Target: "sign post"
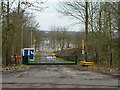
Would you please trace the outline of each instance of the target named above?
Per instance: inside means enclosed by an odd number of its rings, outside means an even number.
[[[84,57],[84,40],[82,40],[82,49],[83,59],[85,62]]]
[[[93,66],[94,64],[94,62],[88,62],[87,59],[88,52],[84,52],[84,40],[82,40],[82,51],[83,57],[83,61],[81,61],[81,65],[84,66]],[[84,59],[84,57],[85,57],[85,58]]]

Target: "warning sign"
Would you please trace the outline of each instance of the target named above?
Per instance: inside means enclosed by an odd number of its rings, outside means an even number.
[[[53,60],[56,60],[56,58],[57,57],[53,56]]]

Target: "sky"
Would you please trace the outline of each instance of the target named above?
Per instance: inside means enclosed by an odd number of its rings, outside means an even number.
[[[79,31],[84,30],[84,24],[80,25],[76,25],[74,26],[70,24],[72,24],[76,21],[73,19],[71,19],[68,17],[63,16],[59,13],[58,13],[56,9],[60,8],[59,7],[59,1],[57,0],[48,0],[45,4],[45,6],[49,7],[47,8],[43,11],[41,12],[36,12],[38,11],[35,12],[36,18],[35,18],[40,25],[40,30],[48,30],[49,31],[52,25],[53,26],[60,26],[65,27],[70,29],[67,30],[72,31]]]

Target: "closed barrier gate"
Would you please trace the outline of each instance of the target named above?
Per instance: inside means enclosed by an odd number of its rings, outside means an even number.
[[[32,61],[28,58],[31,56],[25,55],[23,58],[23,63],[29,65],[76,65],[77,63],[77,55],[57,55],[51,56],[39,55],[35,55],[34,57],[34,61]]]

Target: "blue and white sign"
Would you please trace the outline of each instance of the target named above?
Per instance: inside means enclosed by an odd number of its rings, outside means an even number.
[[[52,56],[48,56],[47,58],[46,56],[46,60],[53,60],[53,57]]]
[[[29,58],[30,61],[34,61],[35,49],[33,48],[24,48],[23,51],[23,56],[27,54],[27,55],[31,56]]]
[[[54,56],[48,56],[47,55],[46,60],[56,60],[56,57]]]

